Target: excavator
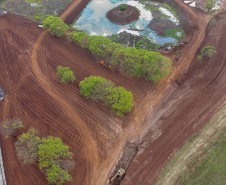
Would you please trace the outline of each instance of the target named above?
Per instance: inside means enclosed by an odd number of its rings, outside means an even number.
[[[124,173],[125,175],[125,170],[121,168],[118,170],[118,171],[111,180],[112,183],[116,177],[119,176],[121,177]]]
[[[101,59],[100,64],[112,70],[113,71],[115,71],[115,67],[109,64],[102,60]]]

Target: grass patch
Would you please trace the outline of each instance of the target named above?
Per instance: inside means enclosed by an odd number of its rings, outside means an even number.
[[[164,33],[166,37],[172,37],[180,41],[181,39],[182,41],[182,39],[185,35],[185,34],[184,30],[176,29],[166,29]]]
[[[226,106],[222,110],[211,119],[202,130],[192,136],[181,149],[177,152],[173,158],[164,168],[161,172],[156,182],[157,185],[168,184],[193,185],[221,185],[225,184],[226,178],[225,176],[226,172],[226,134]]]

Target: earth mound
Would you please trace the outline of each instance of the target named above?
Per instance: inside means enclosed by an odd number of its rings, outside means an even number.
[[[135,8],[135,7],[128,5],[127,4],[127,9],[125,11],[121,11],[119,6],[109,11],[106,16],[107,16],[108,19],[115,24],[123,25],[128,24],[138,19],[139,17],[139,13],[138,9]]]

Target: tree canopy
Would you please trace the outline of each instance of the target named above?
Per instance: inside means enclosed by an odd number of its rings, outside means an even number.
[[[216,52],[216,51],[214,46],[206,46],[202,48],[201,53],[202,55],[207,57],[210,58],[211,58],[212,55],[217,53]]]
[[[50,16],[46,18],[43,23],[43,26],[45,29],[49,29],[50,33],[59,37],[62,37],[66,32],[69,28],[68,25],[63,22],[59,17]]]
[[[8,119],[10,120],[5,120],[5,121],[1,123],[0,130],[1,134],[6,138],[10,135],[16,135],[16,131],[20,128],[24,127],[22,121],[18,119]]]
[[[123,116],[125,112],[126,113],[130,112],[133,106],[133,97],[132,93],[128,91],[124,88],[119,86],[120,87],[114,87],[114,83],[111,81],[106,79],[99,76],[91,76],[88,78],[86,78],[82,81],[81,81],[79,85],[80,89],[80,93],[84,95],[86,98],[90,98],[96,101],[98,101],[107,106],[111,108],[115,114],[119,116]]]
[[[69,69],[71,68],[70,67],[66,67],[58,66],[57,69],[57,76],[61,77],[61,82],[66,83],[72,82],[72,83],[74,82],[76,78],[73,71]]]

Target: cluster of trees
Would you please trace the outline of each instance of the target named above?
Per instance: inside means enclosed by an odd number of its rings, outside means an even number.
[[[198,56],[197,59],[200,60],[204,57],[210,58],[215,54],[217,53],[214,46],[206,46],[202,48],[201,51],[201,55]]]
[[[17,119],[8,119],[10,120],[5,120],[5,121],[1,123],[0,131],[2,135],[6,138],[10,136],[11,135],[16,135],[16,133],[19,128],[23,128],[24,126],[21,120]]]
[[[100,56],[113,65],[120,68],[131,76],[139,78],[144,78],[147,80],[151,80],[157,82],[162,78],[169,74],[172,66],[171,62],[168,58],[164,57],[158,52],[150,52],[146,50],[142,49],[137,49],[132,47],[126,48],[121,45],[111,41],[111,40],[102,36],[91,36],[84,32],[75,32],[77,31],[67,34],[69,39],[74,42],[78,44],[83,48],[88,48],[94,56],[95,55]]]
[[[133,106],[133,97],[132,93],[128,91],[124,88],[119,86],[117,87],[113,87],[115,86],[113,82],[99,76],[91,76],[87,78],[86,78],[82,81],[81,81],[79,85],[80,89],[80,93],[86,97],[87,98],[93,99],[94,101],[98,101],[112,109],[116,115],[121,116],[123,116],[125,112],[126,113],[130,112]]]
[[[26,164],[32,164],[38,162],[39,168],[45,171],[46,177],[50,184],[56,184],[60,185],[67,181],[73,180],[68,171],[74,167],[74,161],[72,160],[73,156],[73,153],[69,152],[69,147],[63,144],[60,138],[50,136],[46,138],[39,138],[35,129],[32,128],[28,130],[28,132],[23,134],[19,136],[15,144],[18,157]]]
[[[69,30],[69,29],[68,25],[63,22],[59,17],[51,16],[48,17],[44,20],[43,25],[44,29],[49,29],[49,30],[52,35],[56,35],[56,36],[60,37],[64,36],[67,30]]]
[[[66,67],[58,66],[57,69],[57,77],[58,75],[61,79],[61,82],[66,83],[71,83],[69,82],[73,83],[74,82],[76,78],[73,71],[69,68],[71,67]]]

